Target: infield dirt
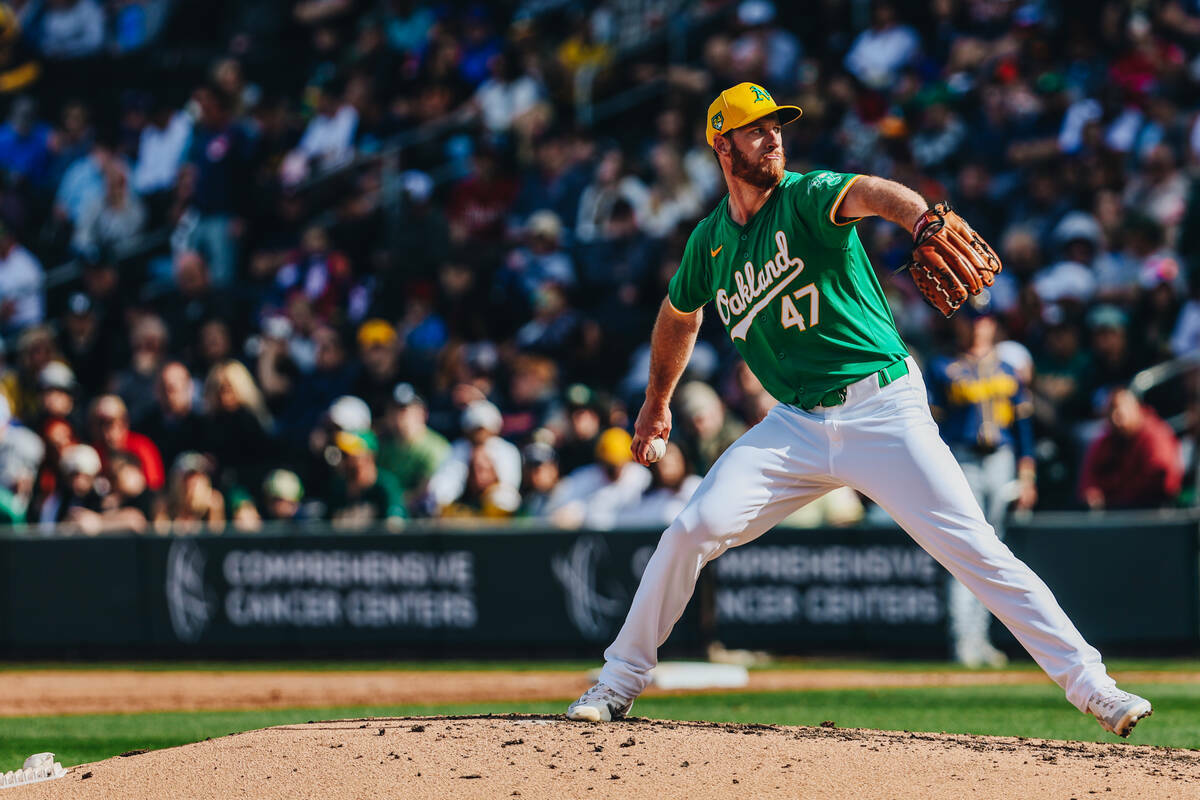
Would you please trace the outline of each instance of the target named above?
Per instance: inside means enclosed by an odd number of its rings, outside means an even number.
[[[6,791],[6,798],[134,799],[244,797],[297,800],[313,798],[617,798],[621,800],[737,797],[774,798],[819,797],[825,800],[1004,798],[1046,799],[1195,797],[1200,783],[1200,753],[1142,746],[1092,744],[1010,738],[797,727],[633,720],[599,726],[542,716],[508,715],[476,717],[390,718],[333,721],[268,728],[169,749],[129,755],[72,768],[66,778]]]
[[[431,704],[575,699],[591,682],[581,672],[413,671],[293,671],[271,672],[218,671],[58,670],[6,670],[0,683],[0,716],[323,707],[333,706]],[[969,672],[891,672],[830,669],[752,671],[746,691],[929,687],[1050,684],[1044,673],[1026,670]],[[1121,682],[1200,682],[1200,674],[1181,672],[1145,672],[1115,673]],[[653,686],[646,695],[665,694]]]

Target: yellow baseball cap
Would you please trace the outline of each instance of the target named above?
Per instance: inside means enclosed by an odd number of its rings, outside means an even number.
[[[621,428],[609,428],[600,435],[597,441],[595,449],[595,457],[598,462],[613,467],[620,467],[632,460],[631,446],[632,438],[630,434]]]
[[[709,106],[706,127],[707,142],[712,146],[715,134],[723,134],[773,113],[779,113],[781,124],[787,124],[800,117],[803,112],[798,106],[788,105],[781,106],[776,104],[771,95],[762,87],[754,83],[743,82],[722,92]]]

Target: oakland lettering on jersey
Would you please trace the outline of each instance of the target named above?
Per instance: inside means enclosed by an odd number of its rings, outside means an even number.
[[[804,269],[803,259],[789,257],[787,237],[782,230],[776,230],[774,237],[778,249],[774,257],[756,272],[753,263],[747,260],[741,270],[733,272],[734,290],[731,294],[723,287],[717,290],[714,301],[723,324],[730,328],[731,339],[745,339],[753,319]],[[733,318],[742,317],[738,322],[730,327]]]

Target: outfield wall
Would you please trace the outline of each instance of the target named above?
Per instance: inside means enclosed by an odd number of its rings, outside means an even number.
[[[304,535],[21,537],[0,539],[0,656],[167,655],[187,656],[355,654],[597,654],[618,630],[659,531],[569,532],[529,529],[339,534],[319,528]],[[675,652],[699,652],[714,639],[729,647],[804,654],[839,653],[942,655],[947,649],[946,572],[897,528],[878,529],[776,530],[755,542],[729,551],[702,573],[699,590],[667,645]],[[1044,515],[1008,528],[1007,543],[1042,575],[1086,636],[1100,646],[1188,649],[1200,647],[1200,525],[1194,516],[1065,517]],[[997,631],[997,641],[1016,646],[1007,632]]]

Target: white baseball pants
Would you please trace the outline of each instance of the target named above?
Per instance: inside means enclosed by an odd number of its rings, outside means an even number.
[[[625,623],[607,652],[600,680],[623,695],[635,698],[647,685],[659,648],[687,606],[702,566],[728,549],[754,540],[798,508],[838,486],[847,485],[868,496],[892,516],[918,544],[967,587],[1000,619],[1081,712],[1094,690],[1114,685],[1097,651],[1084,640],[1041,579],[996,537],[930,414],[925,386],[914,360],[908,358],[909,374],[881,388],[875,374],[849,386],[844,405],[805,411],[782,403],[733,444],[715,463],[683,511],[665,531],[644,572]]]

